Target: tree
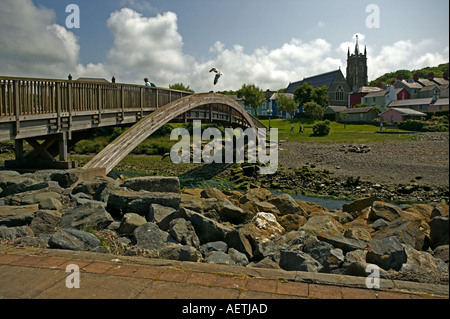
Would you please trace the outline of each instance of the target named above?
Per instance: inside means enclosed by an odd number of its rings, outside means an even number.
[[[257,113],[257,109],[260,105],[264,103],[266,99],[265,98],[264,92],[253,84],[244,84],[240,90],[238,91],[241,93],[243,102],[244,104],[245,105],[255,110],[255,116]]]
[[[324,115],[324,111],[322,107],[318,103],[314,102],[308,102],[302,107],[304,108],[304,112],[307,117],[312,118],[317,120],[321,120],[322,119]]]
[[[292,116],[292,114],[294,111],[294,110],[298,109],[298,105],[293,98],[291,98],[285,95],[280,93],[277,98],[276,101],[278,108],[278,110],[283,111],[284,111]]]
[[[189,84],[187,87],[182,83],[176,83],[172,85],[169,85],[169,88],[173,90],[177,90],[184,91],[188,92],[195,93],[194,90],[190,89]]]
[[[294,100],[302,107],[305,103],[313,101],[313,93],[314,89],[312,85],[307,82],[305,82],[297,88],[294,93]]]
[[[329,104],[329,100],[328,89],[326,86],[322,86],[313,90],[312,97],[312,101],[317,103],[318,104],[323,108],[326,108]]]

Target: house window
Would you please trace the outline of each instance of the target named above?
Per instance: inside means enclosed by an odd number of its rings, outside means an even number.
[[[336,100],[339,101],[344,101],[344,88],[343,90],[342,86],[339,86],[336,90]]]

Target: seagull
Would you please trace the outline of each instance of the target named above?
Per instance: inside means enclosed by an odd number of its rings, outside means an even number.
[[[215,72],[216,74],[214,81],[214,85],[216,85],[220,77],[221,76],[223,75],[220,71],[215,68],[213,68],[208,72]]]

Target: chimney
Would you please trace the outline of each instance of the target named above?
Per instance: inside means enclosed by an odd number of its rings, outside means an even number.
[[[435,73],[431,72],[428,74],[428,78],[429,80],[433,80],[434,78],[434,74]]]
[[[413,75],[414,82],[418,82],[419,80],[419,76],[417,73],[415,75],[414,73],[414,77]]]
[[[403,76],[401,73],[397,75],[397,80],[403,81],[401,80],[403,80]]]
[[[381,81],[380,80],[377,84],[378,89],[379,88],[382,88],[383,85]]]

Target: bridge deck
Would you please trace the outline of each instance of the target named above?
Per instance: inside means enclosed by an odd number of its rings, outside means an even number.
[[[218,94],[196,94],[175,90],[137,85],[42,79],[0,77],[0,141],[15,140],[16,161],[4,163],[8,166],[28,168],[40,161],[39,168],[49,168],[46,164],[51,163],[50,167],[71,168],[67,160],[68,141],[72,140],[72,134],[81,131],[110,126],[133,125],[146,119],[147,124],[142,126],[139,141],[147,137],[163,124],[170,122],[185,122],[196,120],[207,122],[222,123],[226,126],[254,127],[266,127],[245,111],[242,107],[229,97]],[[25,154],[23,144],[24,140],[34,148]],[[60,163],[54,164],[58,155]],[[108,164],[108,170],[112,169],[112,164]]]

